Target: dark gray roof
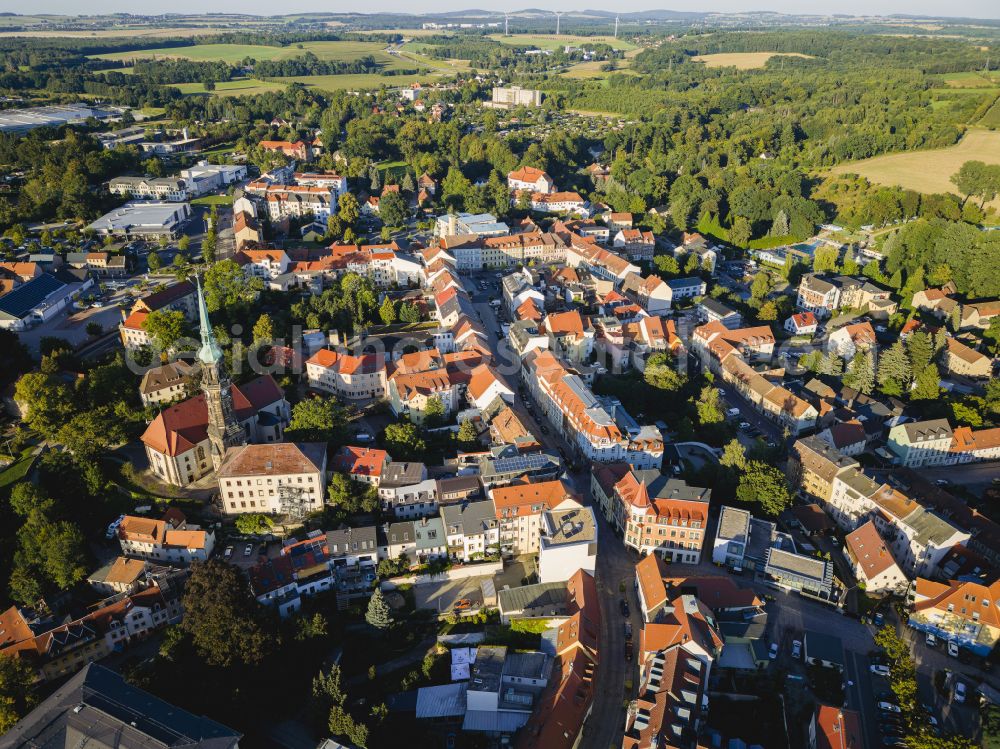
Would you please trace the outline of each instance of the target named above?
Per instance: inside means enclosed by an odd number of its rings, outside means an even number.
[[[684,480],[671,478],[655,469],[635,471],[636,478],[642,483],[646,485],[650,498],[709,502],[711,495],[710,489],[688,485]]]
[[[749,528],[751,516],[748,511],[728,506],[722,506],[716,537],[721,540],[736,541],[748,543]]]
[[[523,653],[508,653],[503,670],[504,677],[515,677],[541,679],[546,677],[548,669],[549,660],[545,654],[540,652],[527,652]]]
[[[667,286],[673,290],[695,286],[700,286],[705,282],[699,277],[684,277],[680,278],[670,279],[666,281]]]
[[[699,305],[719,316],[723,317],[734,314],[739,314],[737,311],[728,306],[716,299],[711,297],[707,297],[700,302]]]
[[[856,460],[843,454],[828,443],[815,435],[810,435],[798,440],[794,447],[803,466],[819,476],[826,482],[831,482],[834,476],[844,468],[860,466]]]
[[[156,749],[164,747],[202,747],[206,749],[228,749],[237,745],[242,735],[210,719],[187,712],[127,683],[121,675],[100,665],[90,663],[0,738],[0,749],[51,747],[111,746],[123,749]]]
[[[934,419],[925,421],[913,422],[909,422],[902,425],[903,432],[905,432],[910,443],[947,438],[952,437],[953,431],[947,419]]]
[[[768,550],[767,565],[767,572],[771,574],[789,574],[823,583],[829,575],[828,563],[823,560],[794,553],[774,548]]]
[[[804,644],[806,657],[843,665],[844,660],[842,639],[833,635],[807,630],[804,635]]]
[[[50,274],[44,274],[15,288],[0,298],[0,317],[23,319],[36,307],[52,295],[65,287],[63,283]]]
[[[463,502],[442,506],[441,512],[447,534],[452,535],[459,531],[464,535],[474,535],[482,533],[486,529],[495,528],[497,524],[495,505],[491,499],[481,501]]]
[[[481,493],[482,487],[478,476],[471,475],[469,476],[459,476],[448,478],[438,479],[437,485],[439,500],[446,502],[445,495],[455,493],[477,495]]]
[[[326,532],[331,557],[345,556],[349,554],[360,553],[377,552],[378,544],[376,526],[364,526],[366,527],[347,528]]]
[[[511,588],[498,591],[498,596],[501,610],[505,612],[516,612],[526,617],[541,616],[559,616],[565,614],[568,600],[568,595],[565,583],[542,583]]]
[[[408,486],[418,483],[423,480],[423,476],[426,469],[424,463],[414,462],[391,462],[384,468],[380,483],[380,487],[386,488]]]

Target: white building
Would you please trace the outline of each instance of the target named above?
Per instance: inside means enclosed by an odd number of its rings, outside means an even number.
[[[183,523],[177,528],[167,521],[127,515],[118,526],[118,537],[124,556],[183,566],[187,566],[196,561],[204,561],[211,555],[215,541],[214,532]]]
[[[226,514],[260,513],[301,515],[323,509],[326,480],[326,443],[280,443],[247,445],[230,448],[217,472],[222,508]]]
[[[485,500],[445,505],[441,507],[441,516],[444,523],[449,556],[465,562],[480,558],[487,554],[499,554],[500,550],[499,523],[492,500]]]
[[[182,226],[187,222],[191,215],[190,206],[186,203],[156,202],[130,202],[111,211],[86,227],[97,234],[130,237],[157,237],[162,236],[175,237]]]
[[[243,165],[220,164],[222,165],[211,164],[207,161],[201,160],[191,167],[180,171],[180,176],[186,184],[189,194],[193,197],[216,191],[245,180],[247,176],[247,167]]]
[[[561,582],[567,580],[581,568],[593,576],[595,572],[598,543],[596,517],[589,506],[543,512],[538,562],[540,583]]]

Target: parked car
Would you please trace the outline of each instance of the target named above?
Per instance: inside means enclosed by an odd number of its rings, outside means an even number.
[[[632,640],[633,635],[632,626],[630,622],[626,621],[624,625],[624,636],[626,641],[629,642]]]
[[[246,544],[244,551],[244,557],[248,557],[250,556],[252,552],[253,546],[252,544]]]
[[[949,656],[957,658],[959,657],[959,646],[953,641],[948,641],[947,646],[947,651]]]
[[[927,633],[925,638],[925,642],[927,646],[932,647],[936,647],[937,643],[936,637],[931,633]]]
[[[890,670],[888,666],[884,664],[873,664],[869,667],[872,674],[884,677],[890,677]]]
[[[881,627],[884,622],[884,618],[883,613],[879,612],[875,614],[873,621],[875,625]]]
[[[739,408],[729,408],[726,412],[728,416],[733,417],[737,417],[741,414]]]
[[[772,660],[776,659],[778,654],[779,648],[778,643],[775,642],[770,645],[768,656]]]
[[[110,540],[114,538],[117,534],[118,529],[122,523],[126,515],[120,515],[116,520],[110,523],[106,531],[106,538]]]
[[[633,657],[633,647],[631,642],[626,642],[624,657],[626,661],[631,661]]]
[[[964,682],[956,681],[954,688],[954,701],[957,703],[964,703],[966,699],[967,690]]]
[[[739,429],[744,430],[749,430],[751,426],[748,422],[743,421],[739,423]]]
[[[883,701],[877,702],[877,707],[882,711],[888,713],[901,713],[901,710],[899,706],[891,702]]]
[[[234,550],[233,546],[230,545],[225,549],[224,556],[225,559],[229,559],[232,555]]]
[[[630,612],[628,604],[626,600],[623,597],[620,601],[620,609],[622,617],[628,617]]]
[[[796,659],[801,659],[802,642],[798,640],[793,640],[792,647],[792,657]]]
[[[456,602],[454,608],[457,610],[463,610],[471,608],[472,604],[471,600],[466,598],[462,598]]]

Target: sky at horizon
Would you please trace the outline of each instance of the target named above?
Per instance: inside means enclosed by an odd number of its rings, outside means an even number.
[[[260,14],[284,14],[302,12],[358,12],[355,8],[336,3],[322,8],[307,0],[288,0],[276,7],[274,0],[172,0],[168,3],[155,1],[139,6],[132,0],[90,0],[86,6],[86,13],[194,13],[217,12]],[[1000,3],[995,0],[956,0],[946,3],[936,0],[840,0],[829,8],[829,12],[860,15],[881,15],[898,14],[961,18],[1000,19]],[[767,10],[776,12],[816,14],[822,11],[814,5],[791,0],[718,0],[708,4],[698,0],[673,0],[667,5],[661,0],[633,0],[615,5],[622,12],[665,9],[680,11],[735,12]],[[498,9],[541,8],[556,10],[573,10],[602,7],[597,3],[581,2],[577,0],[554,0],[497,5],[470,0],[436,0],[420,8],[425,13],[453,11],[474,8]],[[81,11],[80,0],[39,0],[31,5],[31,12],[74,15]],[[413,4],[405,0],[380,0],[365,7],[368,12],[392,12],[415,13]],[[0,0],[0,12],[28,13],[23,7],[13,7],[12,0]]]

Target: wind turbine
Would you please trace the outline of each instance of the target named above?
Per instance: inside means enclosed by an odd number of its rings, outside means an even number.
[[[615,18],[615,23],[614,38],[616,39],[617,37],[619,25],[619,17],[617,14]]]
[[[505,36],[509,36],[509,12],[505,11],[504,13],[505,19]]]
[[[561,16],[566,12],[555,11],[554,13],[556,17],[557,21],[556,31],[556,35],[560,35],[560,22]]]

